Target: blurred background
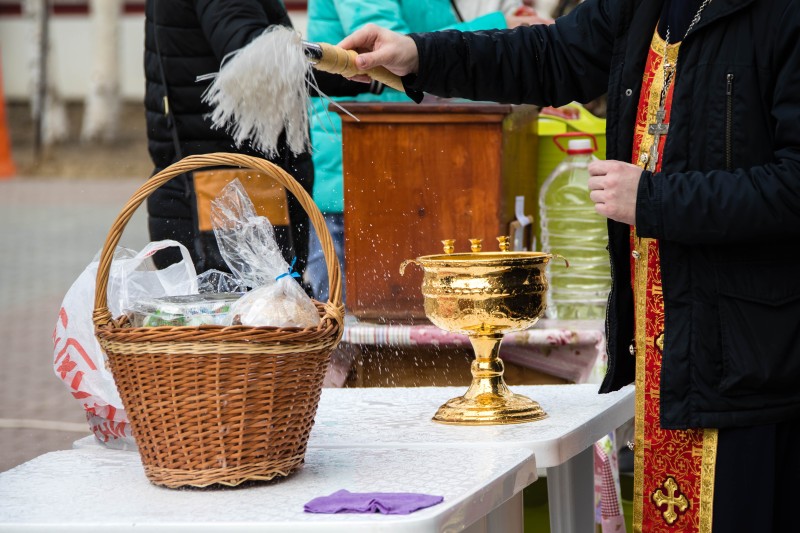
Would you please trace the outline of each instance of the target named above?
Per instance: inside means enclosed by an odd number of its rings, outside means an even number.
[[[0,110],[0,371],[0,471],[4,471],[48,451],[70,448],[73,441],[89,434],[82,408],[53,370],[53,333],[62,299],[70,286],[101,248],[111,224],[136,188],[150,175],[152,167],[146,148],[143,63],[144,0],[26,0],[22,1],[0,0],[0,89]],[[146,218],[142,207],[127,227],[120,244],[138,250],[147,243]],[[305,2],[286,1],[292,21],[302,33],[306,28]]]
[[[68,289],[102,247],[112,223],[133,193],[149,176],[153,168],[148,155],[143,101],[145,84],[143,68],[144,0],[0,0],[0,473],[47,452],[71,448],[73,442],[90,434],[83,409],[54,372],[53,337],[61,303]],[[603,158],[605,141],[604,102],[599,100],[594,107],[579,108],[542,110],[537,121],[538,149],[536,161],[539,178],[547,176],[564,156],[552,142],[555,135],[578,131],[596,136]],[[525,491],[526,531],[548,531],[546,483],[537,483]],[[120,244],[137,251],[148,242],[144,208],[139,209],[125,230]],[[283,0],[294,25],[301,34],[307,33],[306,0]],[[365,364],[361,369],[354,386],[387,386],[382,366],[370,375]],[[537,0],[537,4],[563,12],[579,0]],[[524,377],[551,382],[570,381],[527,370]],[[429,361],[427,354],[413,361],[416,380],[430,368],[419,368],[419,361]],[[460,348],[452,353],[458,361],[471,358],[471,350]],[[400,360],[400,353],[395,349],[375,361]],[[602,349],[601,342],[580,347],[593,354]],[[366,361],[376,355],[362,347],[359,357]],[[469,368],[462,361],[457,368]]]

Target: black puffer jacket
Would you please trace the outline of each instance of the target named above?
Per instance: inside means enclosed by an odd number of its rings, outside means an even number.
[[[237,148],[225,129],[214,129],[206,116],[213,110],[202,100],[202,95],[212,80],[196,82],[198,76],[218,72],[223,58],[228,54],[246,45],[272,24],[292,25],[280,0],[148,0],[146,7],[145,51],[144,56],[146,83],[145,101],[149,150],[156,172],[187,155],[215,152],[235,152],[264,157],[247,145]],[[148,198],[149,225],[151,240],[172,238],[187,246],[199,272],[212,268],[228,270],[221,257],[212,232],[200,232],[197,228],[192,177],[188,175],[171,180]],[[276,236],[287,257],[300,253],[300,268],[305,264],[308,227],[307,217],[295,200],[290,198],[290,215],[293,231],[283,228]],[[290,172],[309,192],[313,186],[313,169],[309,154],[292,155],[281,138],[278,159],[272,161]],[[165,88],[168,92],[170,109],[174,118],[180,150],[176,149],[164,107]],[[162,265],[178,258],[173,250],[171,258],[163,253],[155,260]],[[156,36],[164,74],[162,79]]]
[[[663,155],[663,172],[642,174],[637,201],[636,224],[639,236],[659,239],[665,309],[665,331],[660,412],[663,428],[726,427],[775,422],[800,417],[800,222],[800,2],[793,0],[713,0],[680,48],[669,133]],[[647,51],[662,8],[660,0],[588,0],[552,26],[523,28],[506,32],[415,34],[421,68],[416,79],[405,79],[410,90],[423,89],[434,94],[504,102],[561,105],[573,100],[588,101],[608,91],[607,158],[631,161],[633,132]],[[607,319],[609,370],[601,391],[611,391],[634,380],[634,359],[628,351],[634,336],[628,225],[609,222],[613,284]]]
[[[146,7],[145,53],[144,57],[146,84],[145,104],[148,129],[149,151],[156,167],[160,169],[177,160],[163,105],[164,87],[161,77],[156,49],[156,21],[158,25],[157,34],[172,112],[175,118],[183,156],[218,151],[233,151],[258,156],[263,156],[247,146],[237,149],[224,129],[213,129],[205,116],[213,110],[202,100],[202,95],[212,80],[199,82],[195,80],[200,75],[218,72],[222,58],[246,45],[272,24],[292,26],[284,6],[277,0],[150,0]]]
[[[247,145],[237,148],[230,135],[223,129],[214,129],[206,117],[212,110],[201,98],[211,80],[197,82],[197,76],[218,72],[224,56],[246,45],[261,34],[268,26],[276,24],[292,26],[281,0],[147,0],[144,61],[146,82],[145,102],[149,153],[157,171],[187,155],[217,152],[235,152],[261,157],[265,156]],[[212,234],[199,234],[195,228],[191,175],[171,180],[148,198],[150,235],[154,239],[172,238],[185,244],[192,254],[199,271],[211,268],[227,269],[220,257]],[[305,264],[308,244],[308,217],[300,204],[290,195],[288,207],[292,225],[289,233],[278,231],[278,237],[288,261],[295,255],[298,259],[295,267],[301,272]],[[288,171],[310,194],[313,186],[313,168],[309,153],[293,155],[281,137],[278,157],[271,161]],[[348,81],[338,76],[317,74],[316,82],[326,94],[337,95],[355,94],[369,90],[367,85]],[[169,104],[175,121],[181,154],[177,154],[164,106],[165,85],[161,73],[156,45],[156,35],[169,94]]]

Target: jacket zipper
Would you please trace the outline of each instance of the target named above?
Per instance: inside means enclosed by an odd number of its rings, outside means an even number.
[[[733,90],[734,74],[731,73],[727,74],[726,97],[726,114],[725,147],[725,156],[726,170],[730,171],[732,168],[732,125],[733,119],[732,115],[733,95]]]

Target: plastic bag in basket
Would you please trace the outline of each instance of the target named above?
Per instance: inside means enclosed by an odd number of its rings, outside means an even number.
[[[92,318],[94,302],[96,277],[99,264],[99,253],[72,285],[64,297],[53,335],[54,345],[54,371],[85,410],[90,429],[98,440],[109,447],[123,449],[135,447],[127,417],[110,371],[106,367],[105,355],[95,337]],[[140,253],[117,246],[110,270],[108,288],[108,307],[113,317],[119,317],[129,303],[144,297],[170,296],[197,293],[197,278],[194,266],[187,249],[178,242],[169,240],[149,243]],[[151,258],[157,251],[175,246],[180,249],[182,261],[160,271],[155,268]]]
[[[276,242],[272,225],[265,217],[257,215],[252,203],[239,180],[235,179],[223,188],[222,192],[212,203],[211,211],[212,223],[221,254],[235,277],[252,290],[231,306],[231,313],[234,323],[249,326],[299,327],[304,328],[316,326],[319,322],[319,315],[316,306],[295,279],[299,276],[285,260]]]

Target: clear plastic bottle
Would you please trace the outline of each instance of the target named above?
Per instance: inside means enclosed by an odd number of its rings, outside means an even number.
[[[556,253],[567,259],[569,267],[555,258],[548,263],[548,277],[549,283],[547,317],[557,319],[602,319],[605,315],[608,294],[611,282],[609,256],[606,248],[608,241],[606,218],[597,214],[589,196],[588,183],[589,176],[588,165],[593,159],[593,139],[588,138],[574,139],[568,141],[567,156],[553,171],[541,187],[539,197],[542,250],[549,253]],[[563,151],[558,138],[587,134],[572,134],[555,135],[554,141]]]

